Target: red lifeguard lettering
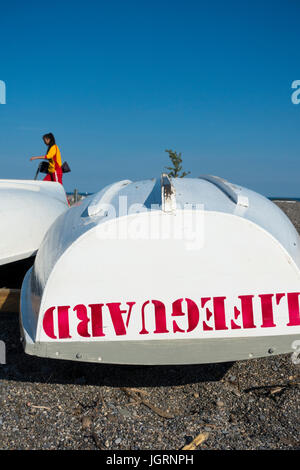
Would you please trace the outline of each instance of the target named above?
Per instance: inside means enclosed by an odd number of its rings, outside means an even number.
[[[121,303],[107,303],[106,305],[108,306],[113,324],[117,336],[124,335],[126,335],[126,329],[128,327],[129,322],[133,305],[137,302],[126,302],[129,307],[129,311],[125,310],[121,310],[120,307]],[[127,315],[126,328],[125,328],[124,322],[122,316],[123,313],[128,313]]]
[[[58,306],[57,308],[58,326],[58,330],[59,338],[62,339],[71,338],[69,331],[69,310],[70,306]],[[51,307],[45,312],[43,320],[43,327],[46,334],[51,338],[56,339],[54,332],[54,317],[53,312],[54,314],[55,307]]]
[[[88,337],[92,336],[88,333],[88,324],[90,320],[87,315],[87,309],[84,304],[80,304],[76,306],[75,306],[73,310],[77,313],[77,318],[82,321],[77,325],[77,331],[80,337]]]
[[[288,303],[289,319],[289,323],[287,323],[287,326],[299,326],[300,324],[299,300],[299,297],[300,293],[296,292],[297,293],[288,293],[287,295]]]
[[[206,298],[201,298],[201,308],[204,308],[206,304],[212,298],[208,297]],[[209,322],[213,314],[209,308],[208,308],[205,309],[206,315],[207,322],[208,320]],[[213,330],[213,327],[209,326],[206,322],[206,321],[203,321],[203,330],[205,331],[209,331]]]
[[[146,304],[147,306],[150,302],[151,301],[146,301],[142,306],[141,312],[142,316],[142,330],[138,333],[143,335],[145,334],[149,334],[149,331],[146,330],[145,325],[145,310]]]
[[[71,338],[69,331],[69,310],[70,306],[59,306],[57,307],[58,317],[58,326],[59,338],[62,339]]]
[[[226,326],[225,307],[224,302],[227,297],[213,297],[213,312],[206,307],[206,318],[208,322],[211,319],[212,315],[214,316],[215,330],[226,330],[229,328]],[[209,326],[204,320],[203,323],[203,330],[206,331],[213,330],[213,327]],[[201,298],[201,303],[202,309],[207,302],[212,298]]]
[[[263,322],[261,326],[262,328],[271,327],[276,327],[273,317],[273,306],[272,299],[274,294],[261,294],[263,295],[259,295],[259,296],[261,300],[262,318]]]
[[[281,300],[285,295],[285,293],[277,293],[276,296],[276,303],[278,306]]]
[[[91,310],[91,316],[92,332],[92,336],[95,337],[101,337],[105,336],[103,329],[102,306],[103,308],[104,304],[89,304],[89,306]]]
[[[103,315],[110,316],[112,322],[107,325],[107,334],[112,335],[123,336],[127,334],[130,322],[132,323],[130,330],[133,335],[147,335],[150,329],[152,334],[169,333],[165,304],[158,300],[147,300],[135,313],[135,317],[131,319],[133,307],[137,302],[126,302],[127,309],[121,309],[121,302],[104,303],[86,305],[82,304],[77,304],[72,311],[70,306],[66,305],[48,308],[45,312],[42,321],[42,327],[46,336],[54,340],[71,338],[70,331],[70,321],[74,322],[75,334],[82,338],[97,337],[104,337]],[[300,326],[300,292],[247,295],[238,296],[240,303],[234,307],[233,317],[226,319],[225,308],[229,308],[227,297],[202,297],[200,304],[204,314],[201,320],[203,331],[228,330],[226,322],[230,322],[231,329],[274,328],[277,323],[274,319],[273,297],[275,298],[274,305],[279,305],[283,298],[287,297],[287,304],[282,305],[281,311],[283,318],[279,318],[281,326],[284,322],[288,326]],[[181,298],[172,302],[172,310],[167,312],[172,322],[172,333],[188,333],[201,328],[200,321],[200,309],[196,302],[188,298]],[[253,301],[253,297],[259,298],[261,306],[260,312],[262,320],[261,325],[255,325],[254,310],[257,306]],[[140,320],[142,324],[141,331],[137,330],[140,326]],[[148,323],[154,326],[150,328],[146,327]],[[179,317],[186,317],[180,321]]]
[[[187,304],[188,326],[187,333],[194,330],[198,324],[199,320],[199,311],[197,306],[195,302],[190,299],[186,298],[185,300]],[[172,316],[183,316],[186,314],[182,310],[182,303],[183,299],[179,299],[174,301],[172,305]],[[185,332],[185,330],[181,329],[178,325],[176,321],[173,321],[173,333],[180,332]]]
[[[241,310],[240,310],[236,307],[234,307],[234,319],[237,320],[240,315],[241,311],[242,313],[242,320],[243,328],[256,328],[255,323],[254,325],[253,306],[253,300],[254,295],[244,295],[242,296],[238,296],[238,297],[241,301]],[[231,328],[234,329],[241,329],[241,326],[236,324],[234,320],[231,320]]]
[[[228,328],[226,325],[225,305],[224,302],[226,298],[227,297],[214,297],[213,300],[214,311],[215,325],[215,329],[218,330],[227,330]]]
[[[152,300],[155,310],[155,324],[156,328],[154,332],[156,334],[164,333],[168,333],[169,331],[168,329],[167,331],[166,320],[166,311],[164,303],[160,301],[156,300]],[[138,333],[141,334],[149,334],[145,326],[145,308],[150,302],[151,301],[148,301],[143,304],[142,309],[142,330]]]
[[[53,339],[57,339],[57,338],[54,333],[54,319],[53,315],[55,308],[56,307],[51,307],[46,310],[46,311],[43,318],[43,328],[47,336],[48,336]]]

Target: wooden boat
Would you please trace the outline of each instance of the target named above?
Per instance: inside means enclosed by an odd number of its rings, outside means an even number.
[[[28,271],[23,283],[21,297],[21,330],[26,353],[44,357],[103,363],[134,364],[186,364],[231,361],[291,352],[297,347],[300,331],[299,297],[300,293],[300,238],[295,228],[285,214],[267,198],[250,190],[213,176],[197,178],[171,179],[164,173],[161,178],[135,182],[123,181],[116,183],[89,197],[57,219],[47,233],[38,252],[33,268]]]

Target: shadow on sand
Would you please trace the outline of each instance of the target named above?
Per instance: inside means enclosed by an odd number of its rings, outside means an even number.
[[[7,264],[0,267],[0,288],[9,288],[20,289],[24,278],[26,273],[34,263],[34,257],[32,257],[27,259]]]

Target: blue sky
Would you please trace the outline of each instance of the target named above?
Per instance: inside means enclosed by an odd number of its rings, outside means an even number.
[[[53,132],[61,149],[63,159],[71,165],[72,172],[64,177],[65,190],[97,191],[107,184],[122,179],[141,179],[158,176],[169,162],[165,149],[170,148],[182,152],[184,166],[195,178],[201,174],[215,174],[269,196],[300,196],[300,105],[291,104],[292,82],[300,78],[300,5],[297,0],[243,1],[164,1],[53,1],[49,3],[12,1],[1,4],[0,31],[0,79],[5,81],[7,88],[7,105],[0,105],[0,138],[1,178],[33,178],[37,162],[29,162],[29,156],[43,154],[45,150],[41,137],[45,132]]]

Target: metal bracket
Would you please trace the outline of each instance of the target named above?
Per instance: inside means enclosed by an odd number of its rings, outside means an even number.
[[[166,173],[162,173],[161,178],[161,190],[162,210],[165,212],[170,213],[174,213],[176,210],[176,192],[174,187],[169,177]]]

